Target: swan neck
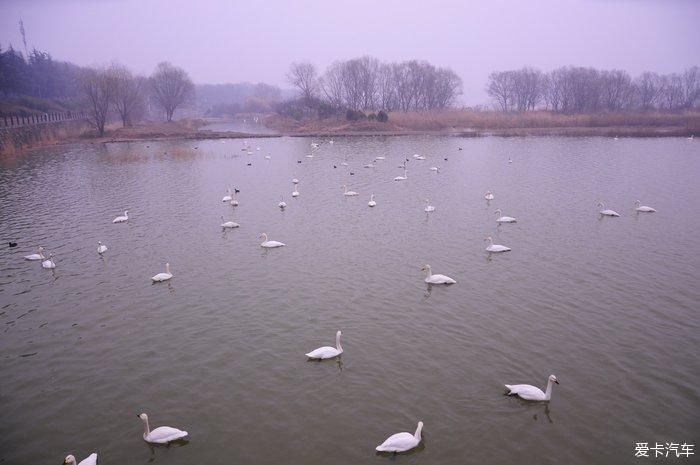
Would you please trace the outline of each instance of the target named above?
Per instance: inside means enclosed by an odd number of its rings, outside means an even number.
[[[166,266],[166,273],[171,274],[170,269],[169,263],[167,263]]]
[[[416,430],[414,435],[415,439],[420,440],[421,438],[421,432],[423,427],[423,423],[419,423]]]
[[[340,343],[340,334],[337,334],[336,337],[336,347],[339,352],[341,352],[343,351],[342,347]]]
[[[144,427],[144,435],[146,435],[150,434],[150,428],[148,418],[144,418],[146,419],[143,419]]]
[[[545,400],[550,400],[551,398],[552,389],[553,385],[553,381],[552,380],[548,380],[548,382],[545,394]]]
[[[426,273],[428,278],[430,278],[432,274],[431,272],[431,268],[428,264],[426,267]]]

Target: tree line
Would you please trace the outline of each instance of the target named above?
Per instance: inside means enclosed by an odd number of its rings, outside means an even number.
[[[125,127],[142,119],[151,107],[161,112],[167,121],[171,121],[176,110],[193,99],[194,85],[185,70],[166,62],[160,63],[149,77],[135,75],[126,66],[116,63],[106,67],[80,67],[71,63],[55,61],[50,54],[34,49],[27,59],[19,52],[10,47],[4,51],[0,50],[0,96],[7,98],[27,96],[73,103],[88,112],[90,122],[100,134],[104,134],[105,126],[112,115],[117,116]]]
[[[27,95],[47,99],[70,98],[78,96],[77,77],[80,72],[81,68],[71,63],[53,60],[50,54],[34,49],[29,53],[27,58],[11,46],[4,51],[0,46],[0,96],[7,98]]]
[[[700,69],[696,66],[687,69],[682,73],[660,74],[652,72],[646,72],[633,79],[625,70],[599,70],[592,68],[570,66],[559,68],[547,73],[528,67],[516,70],[494,72],[489,75],[486,90],[498,109],[505,111],[527,111],[543,109],[566,113],[586,113],[640,110],[644,111],[653,109],[674,111],[691,109],[700,104]]]
[[[287,75],[288,82],[297,89],[300,95],[300,101],[295,103],[322,113],[341,113],[350,110],[354,111],[371,110],[398,111],[423,110],[447,108],[453,105],[462,91],[462,80],[452,69],[436,67],[428,62],[414,60],[397,63],[385,63],[371,57],[366,56],[343,61],[336,61],[320,75],[313,64],[306,62],[292,64]]]

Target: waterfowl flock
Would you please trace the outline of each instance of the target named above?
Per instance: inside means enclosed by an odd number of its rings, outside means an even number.
[[[423,421],[418,421],[415,433],[403,432],[392,435],[374,449],[378,452],[395,454],[408,451],[417,447],[422,441]],[[545,391],[528,384],[505,384],[506,395],[515,396],[527,401],[540,402],[551,401],[553,384],[559,384],[555,375],[549,375]],[[188,432],[168,426],[161,426],[151,430],[147,413],[137,414],[144,426],[143,439],[150,444],[165,444],[187,438]],[[342,333],[339,329],[336,333],[335,346],[326,346],[320,347],[305,354],[308,359],[322,361],[339,357],[344,353],[340,341]],[[450,285],[458,283],[452,277],[441,274],[433,274],[431,266],[426,263],[421,270],[425,272],[425,282],[429,285]],[[44,247],[38,247],[37,252],[23,257],[28,261],[41,261],[42,267],[48,269],[56,268],[53,252],[46,256]],[[79,463],[73,455],[68,455],[64,461],[64,465],[97,465],[97,454],[93,453]],[[492,237],[487,237],[483,240],[489,243],[485,250],[489,255],[511,251],[509,247],[494,243]],[[285,243],[269,239],[266,233],[262,231],[260,247],[267,249],[285,247]],[[150,277],[153,283],[165,282],[173,278],[169,263],[165,263],[165,271]],[[496,221],[498,225],[518,222],[516,218],[504,215],[499,207],[494,212],[497,216]],[[233,206],[238,206],[238,202],[234,197],[234,193],[240,193],[239,189],[232,190],[228,187],[221,202],[228,202]],[[603,202],[598,202],[599,215],[610,217],[620,217],[619,213],[607,208]],[[239,224],[225,219],[222,214],[220,227],[225,230],[239,228]],[[657,211],[653,208],[642,204],[637,199],[635,211],[639,213],[652,213]],[[113,218],[112,223],[125,223],[129,221],[128,211],[124,211],[124,215]],[[395,177],[393,181],[408,181],[406,161],[400,166],[404,171],[404,175]],[[345,197],[358,197],[359,193],[348,189],[347,185],[341,185]],[[98,240],[97,252],[101,256],[108,251],[108,247]],[[429,214],[437,209],[426,198],[424,211]],[[296,177],[292,181],[294,189],[291,195],[295,198],[299,196],[298,181]],[[495,199],[495,195],[489,190],[482,196],[488,203]],[[277,206],[283,210],[288,207],[282,195]],[[378,206],[372,193],[368,203],[369,208]],[[426,156],[415,154],[413,160],[425,160]],[[439,173],[441,168],[433,166],[429,170]],[[311,147],[315,149],[319,147],[319,143],[312,143]],[[374,160],[384,160],[386,157],[378,156]],[[364,167],[375,167],[371,162]],[[247,145],[241,150],[248,151]],[[345,161],[341,165],[348,166]],[[313,157],[312,153],[306,157]]]

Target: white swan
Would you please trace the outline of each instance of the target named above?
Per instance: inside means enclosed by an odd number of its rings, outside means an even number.
[[[225,229],[226,228],[237,228],[240,226],[239,224],[232,221],[225,221],[223,216],[221,216],[221,220],[222,222],[221,227]]]
[[[499,215],[499,216],[496,221],[498,222],[496,223],[513,223],[517,222],[516,218],[511,217],[507,216],[500,216],[502,212],[500,208],[494,211],[495,214]]]
[[[454,279],[442,274],[432,274],[430,265],[426,264],[422,269],[422,271],[426,271],[427,275],[426,274],[425,282],[431,284],[453,284],[457,282]]]
[[[151,278],[153,282],[159,282],[166,281],[172,278],[173,274],[170,272],[170,268],[169,263],[166,263],[166,272],[157,274]]]
[[[547,387],[545,392],[534,386],[525,384],[513,385],[504,385],[509,391],[508,395],[514,395],[526,400],[537,401],[549,401],[551,397],[553,383],[560,384],[554,375],[550,375],[548,379]]]
[[[292,181],[293,184],[298,184],[299,182],[300,181],[296,178],[293,178]]]
[[[26,260],[34,261],[39,260],[43,260],[46,258],[43,254],[44,249],[41,245],[38,249],[38,253],[32,254],[23,257]]]
[[[373,207],[376,206],[377,203],[376,202],[374,199],[374,194],[371,194],[370,201],[369,199],[368,205],[369,207]]]
[[[103,245],[100,240],[99,242],[98,240],[98,246],[97,251],[100,255],[104,253],[108,250],[107,246]]]
[[[141,413],[138,417],[143,421],[144,427],[144,432],[143,437],[146,442],[158,444],[166,444],[170,442],[178,440],[187,436],[188,435],[187,431],[183,431],[173,427],[165,426],[158,427],[151,431],[149,425],[148,417],[146,413]]]
[[[490,243],[486,250],[487,251],[491,253],[495,253],[506,252],[511,250],[511,248],[502,245],[494,244],[492,239],[490,236],[483,240],[490,242],[488,243]]]
[[[616,212],[610,209],[605,209],[605,204],[602,202],[598,202],[597,206],[603,209],[599,211],[600,215],[605,216],[615,217],[619,217],[620,215]]]
[[[222,198],[222,202],[228,202],[232,200],[232,196],[230,188],[228,188],[226,192],[228,193]]]
[[[371,163],[368,163],[362,166],[365,168],[373,168],[376,166],[370,162]]]
[[[395,434],[386,439],[382,444],[376,447],[376,450],[382,452],[404,452],[414,448],[420,444],[421,440],[421,433],[423,426],[423,422],[419,420],[415,433],[413,434],[407,432],[403,432]]]
[[[484,198],[487,200],[493,200],[495,198],[491,191],[487,191],[484,195]]]
[[[292,193],[292,197],[298,197],[300,195],[298,189],[298,185],[296,184],[295,183],[294,190]]]
[[[691,135],[691,136],[686,139],[690,140],[694,140],[694,135]]]
[[[128,217],[128,211],[125,211],[123,216],[119,216],[114,219],[112,223],[116,223],[127,222],[129,218]]]
[[[344,189],[344,195],[347,196],[355,196],[359,195],[357,192],[353,191],[349,191],[348,192],[346,184],[341,187]]]
[[[640,201],[638,200],[637,199],[635,203],[636,205],[636,209],[634,209],[638,212],[655,212],[657,211],[653,208],[648,206],[642,206]]]
[[[56,265],[52,258],[53,257],[53,253],[51,253],[47,259],[43,261],[42,262],[42,267],[46,269],[52,269],[56,268]]]
[[[375,160],[385,160],[386,157],[382,156],[379,156],[375,157]]]
[[[398,176],[394,178],[394,181],[400,181],[407,180],[407,171],[408,170],[404,169],[404,175],[402,176]]]
[[[239,205],[239,203],[233,196],[231,196],[230,205],[234,207],[235,207]]]
[[[267,248],[274,248],[278,247],[285,246],[285,244],[281,242],[268,240],[268,237],[266,233],[261,233],[260,237],[263,238],[263,242],[259,245],[262,247]]]
[[[334,145],[334,140],[329,140],[328,143],[332,145],[333,143]]]
[[[426,199],[425,202],[426,202],[426,206],[424,210],[426,212],[431,212],[435,211],[435,207],[431,205],[430,204],[429,199]]]
[[[432,171],[439,172],[439,167],[435,166],[434,166],[429,169]]]
[[[311,143],[310,145],[312,146],[310,147],[317,148],[319,147],[319,144],[317,143]]]
[[[282,209],[286,208],[287,205],[283,198],[283,196],[281,196],[281,200],[278,204],[278,206],[281,210]]]
[[[418,154],[414,154],[413,157],[416,160],[425,160],[426,158],[427,157]]]
[[[80,465],[97,465],[97,453],[92,453],[87,457],[83,460],[77,464],[75,457],[72,455],[68,455],[64,460],[63,464],[66,465]]]
[[[306,158],[314,158],[314,155],[312,154],[308,154],[310,155],[306,155]]]
[[[270,155],[266,155],[264,158],[269,160],[270,158],[271,160],[271,156]]]
[[[343,353],[342,347],[340,343],[341,331],[337,331],[336,336],[336,347],[324,346],[305,354],[308,358],[322,360],[336,357]]]

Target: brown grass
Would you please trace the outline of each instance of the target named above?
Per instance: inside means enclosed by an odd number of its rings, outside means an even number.
[[[568,115],[544,111],[506,113],[493,111],[449,110],[437,111],[404,113],[398,112],[390,114],[390,121],[402,128],[414,130],[466,130],[470,129],[489,130],[529,128],[600,128],[641,127],[653,128],[670,127],[681,127],[689,129],[700,128],[700,112],[676,113],[641,112],[631,113],[611,113]]]

